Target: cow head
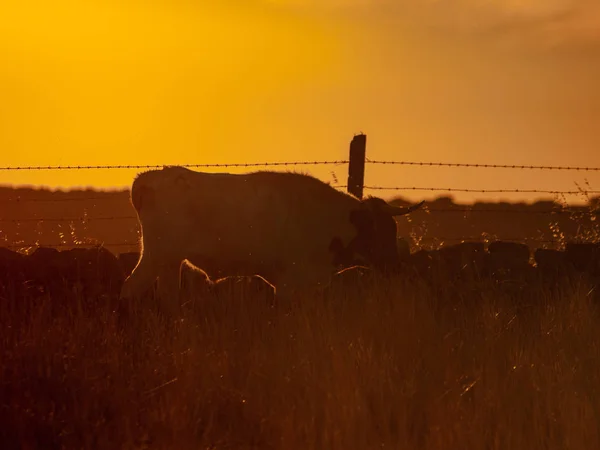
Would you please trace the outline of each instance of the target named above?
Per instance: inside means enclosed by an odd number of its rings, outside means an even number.
[[[371,197],[362,201],[360,207],[350,212],[349,220],[357,231],[355,238],[345,247],[336,254],[343,257],[345,263],[352,264],[356,262],[356,256],[359,256],[370,265],[379,270],[385,271],[397,269],[401,263],[397,247],[397,226],[393,216],[405,215],[420,208],[424,202],[408,207],[397,207],[389,204],[380,198]]]
[[[131,202],[138,213],[149,210],[155,209],[160,198],[161,193],[168,193],[172,201],[176,202],[187,194],[191,188],[191,177],[196,173],[186,168],[175,166],[166,166],[161,170],[152,170],[138,174],[132,185],[131,194]]]

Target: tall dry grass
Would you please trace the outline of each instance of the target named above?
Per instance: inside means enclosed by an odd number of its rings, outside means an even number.
[[[68,303],[56,309],[57,298],[30,305],[5,298],[0,305],[1,342],[0,448],[89,449],[381,449],[600,449],[600,330],[597,311],[587,282],[572,282],[552,290],[542,285],[509,291],[489,282],[431,288],[417,282],[378,280],[374,285],[334,292],[325,297],[301,298],[292,305],[269,307],[258,300],[240,297],[202,304],[196,314],[177,324],[166,324],[149,308],[139,308],[127,333],[118,334],[115,318],[106,304],[92,310]]]

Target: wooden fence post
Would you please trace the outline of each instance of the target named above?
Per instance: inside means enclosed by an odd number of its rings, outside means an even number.
[[[362,133],[354,136],[350,144],[348,173],[347,192],[360,199],[362,199],[363,194],[366,152],[366,135]]]

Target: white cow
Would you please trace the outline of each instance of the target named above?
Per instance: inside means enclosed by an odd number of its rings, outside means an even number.
[[[174,314],[179,313],[179,302],[168,297],[179,290],[180,263],[185,259],[204,270],[212,279],[232,275],[261,275],[275,286],[278,299],[301,290],[327,284],[336,269],[362,262],[380,270],[395,269],[400,265],[396,244],[396,223],[393,217],[406,214],[420,207],[423,203],[407,208],[393,206],[378,198],[359,199],[339,191],[318,179],[299,173],[263,171],[241,174],[195,172],[183,167],[174,166],[139,174],[132,184],[131,199],[138,216],[142,231],[142,248],[139,262],[124,283],[121,293],[123,299],[139,296],[158,279],[159,297],[164,308]]]

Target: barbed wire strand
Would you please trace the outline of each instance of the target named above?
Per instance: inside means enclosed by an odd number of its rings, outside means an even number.
[[[17,243],[6,245],[0,244],[0,247],[9,248],[19,248],[17,249],[26,248],[36,247],[59,248],[75,248],[87,246],[92,247],[102,246],[105,247],[139,247],[139,243],[129,243],[125,242],[115,243],[103,243],[105,242],[91,243],[84,242],[80,243],[73,243],[69,244],[65,243],[61,244],[51,244],[29,243]]]
[[[478,236],[448,237],[442,237],[424,236],[422,237],[411,237],[412,240],[417,242],[424,241],[433,241],[439,243],[446,241],[457,242],[477,242],[512,241],[521,241],[541,243],[552,243],[559,244],[565,242],[575,241],[577,238],[566,238],[563,240],[557,240],[529,237],[513,237],[509,238],[499,237],[501,238]],[[38,247],[61,248],[94,247],[100,246],[107,247],[135,247],[139,248],[139,242],[127,242],[109,243],[99,242],[95,243],[85,242],[80,243],[47,244],[33,243],[17,243],[6,245],[0,244],[0,247],[9,248],[25,248]]]
[[[45,165],[23,166],[0,166],[0,170],[5,171],[61,170],[140,169],[158,169],[170,166],[176,166],[192,168],[212,168],[274,166],[317,165],[335,165],[348,164],[350,160],[327,160],[317,161],[289,161],[233,163],[218,163],[196,164],[187,163],[181,164],[131,164],[109,165]],[[530,170],[587,171],[600,171],[600,167],[544,165],[510,164],[467,163],[409,161],[381,160],[372,160],[367,158],[364,163],[382,165],[395,165],[439,167],[477,168],[513,169]]]
[[[424,206],[424,209],[415,211],[412,214],[422,211],[441,213],[486,213],[515,214],[579,214],[583,213],[588,214],[597,214],[600,210],[589,209],[589,206],[582,206],[577,209],[571,209],[567,208],[548,210],[530,210],[518,209],[514,210],[508,209],[481,209],[459,208],[431,208]]]
[[[129,195],[129,191],[115,191],[113,192],[106,192],[106,194],[99,196],[68,197],[58,198],[34,198],[20,197],[4,199],[0,199],[0,203],[15,202],[19,203],[36,202],[64,202],[85,201],[108,200],[115,200],[115,196],[121,194],[121,195],[126,194],[128,199]]]
[[[553,240],[541,238],[514,237],[510,238],[496,238],[480,236],[481,237],[442,237],[427,236],[423,237],[417,237],[412,239],[415,241],[425,240],[428,241],[454,241],[477,242],[488,241],[492,242],[497,241],[523,241],[543,243],[561,243],[562,241],[557,240]]]
[[[135,216],[104,216],[102,217],[54,217],[50,218],[44,217],[11,218],[0,218],[0,223],[11,223],[34,222],[79,222],[102,221],[125,220],[135,220],[139,219]]]
[[[481,189],[459,188],[423,187],[410,187],[374,186],[364,186],[364,190],[381,190],[404,191],[420,191],[443,192],[480,193],[506,193],[529,194],[534,193],[543,194],[566,195],[577,195],[600,194],[600,190],[565,190],[567,191],[555,190],[527,189]],[[19,203],[32,202],[65,202],[78,201],[115,200],[115,195],[129,195],[128,190],[123,190],[119,191],[108,191],[101,195],[54,198],[30,198],[18,196],[14,198],[0,199],[0,203],[15,202]],[[330,185],[335,188],[348,188],[344,185]],[[56,195],[55,192],[49,195]]]
[[[550,210],[532,210],[518,209],[514,210],[508,209],[492,209],[448,208],[431,208],[426,206],[421,210],[416,210],[413,214],[418,212],[433,213],[457,213],[512,214],[537,214],[541,215],[566,214],[571,214],[575,215],[584,214],[595,214],[600,213],[600,210],[589,209],[585,206],[579,207],[579,209],[572,209],[566,208]],[[13,218],[0,218],[0,223],[46,222],[85,222],[102,221],[125,220],[138,220],[138,217],[134,215],[126,215],[122,216],[101,216],[97,217],[89,216],[67,217],[35,217]]]
[[[174,164],[170,165],[166,164],[130,165],[126,164],[118,165],[48,165],[26,166],[0,166],[0,171],[24,171],[47,170],[93,170],[116,169],[160,169],[174,166],[190,168],[225,168],[234,167],[285,166],[308,165],[335,165],[348,164],[349,160],[324,160],[320,161],[317,160],[313,161],[297,161],[281,162],[283,161],[267,162],[235,163],[218,163],[196,164]]]
[[[80,196],[58,197],[57,198],[31,197],[32,198],[17,196],[18,197],[0,199],[0,203],[14,202],[18,203],[39,202],[65,202],[84,201],[107,200],[113,200],[114,202],[116,196],[125,196],[129,199],[129,189],[124,189],[120,190],[106,191],[100,195]],[[50,191],[48,195],[59,195],[64,194],[61,192],[56,192]],[[335,188],[345,188],[348,186],[342,185],[331,185]]]
[[[424,166],[509,169],[549,170],[600,171],[600,167],[556,166],[461,163],[372,160],[367,159],[366,163],[372,164],[391,165]],[[563,191],[557,190],[525,189],[472,189],[429,187],[402,187],[364,186],[364,190],[427,191],[460,192],[469,193],[533,193],[563,195],[590,194],[598,194],[600,191],[594,190]],[[17,166],[0,166],[1,171],[67,170],[120,169],[159,169],[170,165],[59,165]],[[211,168],[275,166],[318,165],[335,165],[348,164],[349,160],[334,160],[330,161],[306,161],[202,164],[181,164],[177,166],[193,168]],[[8,199],[8,201],[25,202],[60,202],[102,200],[109,199],[114,200],[114,195],[128,193],[128,190],[107,192],[103,195],[59,198],[24,198]],[[557,214],[572,212],[565,209],[540,211],[456,208],[447,208],[443,209],[427,208],[431,212],[495,213]],[[106,217],[43,218],[0,219],[1,222],[12,222],[16,223],[33,221],[37,222],[42,221],[78,221],[87,222],[95,220],[135,220],[137,216],[112,216]],[[139,243],[110,243],[50,244],[42,245],[38,243],[24,244],[10,244],[7,248],[21,248],[42,246],[63,248],[68,247],[105,245],[113,247],[126,246],[138,247]],[[478,237],[419,237],[420,241],[480,241],[490,238]],[[546,243],[560,243],[561,241],[533,238],[502,238],[506,241],[524,241]],[[348,188],[344,185],[331,185],[337,188]]]
[[[372,164],[387,165],[427,166],[447,167],[468,168],[484,168],[507,169],[545,170],[584,171],[600,171],[600,167],[569,166],[531,165],[505,164],[465,163],[428,162],[412,161],[399,161],[371,160],[367,159],[366,163]]]
[[[459,188],[424,187],[396,187],[374,186],[364,186],[365,189],[374,190],[394,190],[399,191],[403,190],[408,191],[433,191],[452,192],[475,193],[535,193],[565,195],[584,194],[600,194],[600,190],[585,190],[569,191],[551,190],[529,189],[481,189]]]

